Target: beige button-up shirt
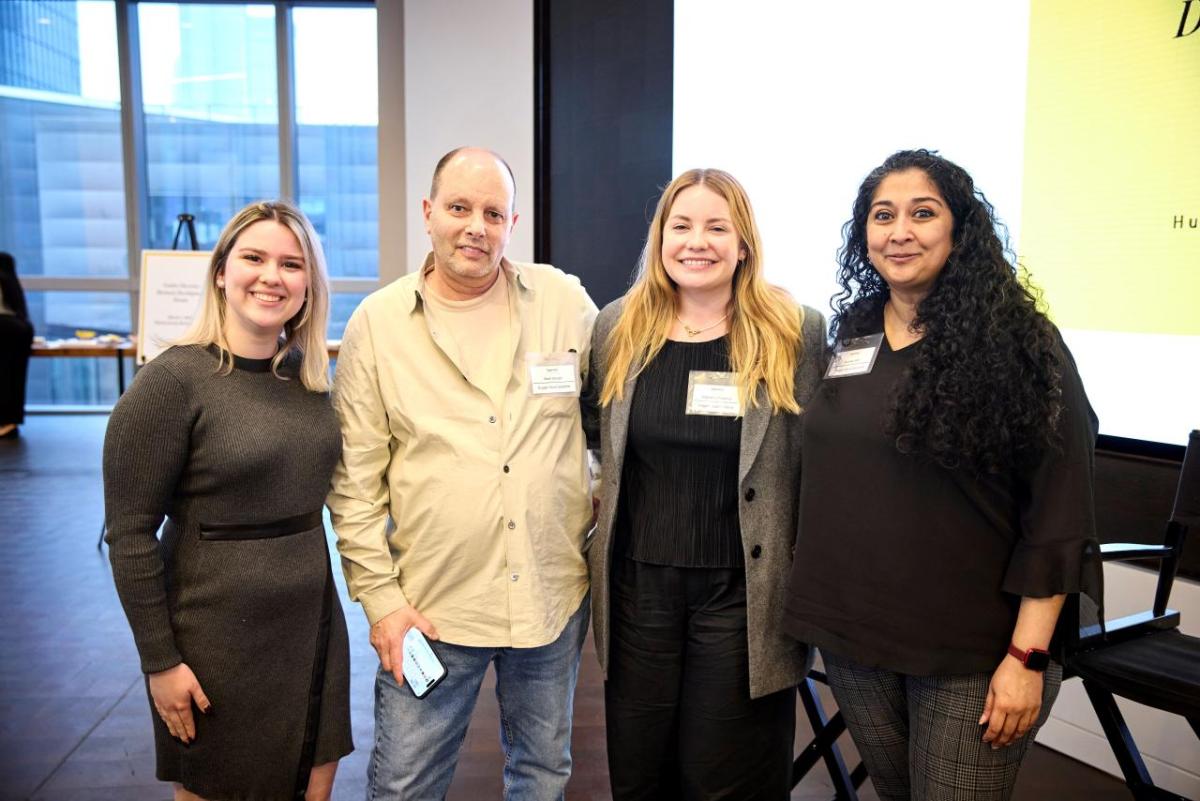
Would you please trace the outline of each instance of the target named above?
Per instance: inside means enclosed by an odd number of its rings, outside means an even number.
[[[365,298],[348,323],[337,362],[333,399],[342,426],[343,448],[328,500],[350,596],[361,603],[371,623],[409,603],[435,624],[443,641],[469,646],[537,647],[554,641],[587,592],[587,570],[583,549],[592,516],[587,459],[577,397],[533,396],[528,360],[541,354],[577,352],[582,373],[586,373],[591,327],[597,310],[577,279],[547,265],[501,263],[513,319],[512,375],[500,406],[463,375],[459,344],[443,330],[423,297],[431,255],[423,267]]]

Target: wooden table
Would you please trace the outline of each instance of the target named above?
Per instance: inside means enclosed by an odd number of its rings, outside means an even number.
[[[91,344],[84,340],[68,340],[60,344],[53,342],[34,342],[30,356],[52,358],[92,358],[115,357],[117,366],[118,388],[119,394],[123,394],[126,383],[124,358],[136,356],[136,344],[128,339],[113,343],[99,343]]]
[[[66,340],[61,343],[49,342],[35,342],[32,346],[31,353],[32,357],[59,358],[94,358],[115,357],[117,366],[118,395],[123,394],[126,387],[126,380],[124,358],[136,358],[137,350],[136,343],[130,340],[122,340],[118,342],[89,344],[87,340]],[[331,359],[336,359],[340,349],[340,340],[329,340],[327,344],[328,353]]]

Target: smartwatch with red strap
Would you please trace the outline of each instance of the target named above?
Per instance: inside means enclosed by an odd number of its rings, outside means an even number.
[[[1027,650],[1023,650],[1019,648],[1014,644],[1010,643],[1008,647],[1008,654],[1020,661],[1025,668],[1039,672],[1044,672],[1049,665],[1050,659],[1050,655],[1047,650],[1036,648],[1031,648]]]

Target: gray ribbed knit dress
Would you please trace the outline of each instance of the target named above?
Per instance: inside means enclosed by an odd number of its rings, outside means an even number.
[[[187,747],[171,736],[151,705],[157,749],[157,776],[214,801],[273,801],[301,797],[311,767],[340,758],[352,750],[349,714],[349,654],[345,623],[332,578],[321,511],[341,445],[340,430],[326,394],[306,391],[291,364],[280,371],[291,380],[281,380],[270,371],[269,360],[236,359],[233,373],[220,376],[216,354],[199,346],[173,347],[144,367],[114,409],[106,433],[103,458],[107,537],[115,580],[146,674],[187,662],[213,706],[207,715],[195,712],[197,736]],[[168,520],[160,543],[155,534],[165,515]]]

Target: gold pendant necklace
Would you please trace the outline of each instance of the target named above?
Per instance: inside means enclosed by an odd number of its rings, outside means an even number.
[[[676,316],[677,321],[683,326],[686,334],[690,337],[694,337],[719,325],[728,318],[728,312],[715,322],[707,326],[700,328],[694,328],[690,326],[677,315]]]

